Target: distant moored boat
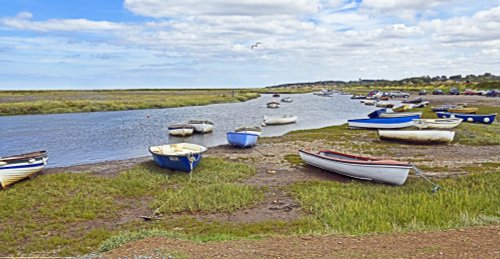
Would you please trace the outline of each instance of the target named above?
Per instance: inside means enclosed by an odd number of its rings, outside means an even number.
[[[191,120],[186,123],[188,124],[192,126],[193,126],[193,128],[194,132],[199,133],[208,133],[213,131],[214,124],[212,122],[205,120]]]
[[[194,131],[194,127],[192,125],[186,124],[175,124],[168,126],[168,131],[170,135],[178,136],[182,136],[183,137],[192,135]]]

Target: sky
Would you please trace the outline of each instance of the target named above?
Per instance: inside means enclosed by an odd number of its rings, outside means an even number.
[[[0,13],[0,90],[40,89],[105,89],[128,88],[227,88],[260,87],[287,83],[335,80],[382,79],[399,79],[416,76],[459,75],[492,73],[500,75],[500,1],[471,0],[348,0],[152,0],[1,0]]]

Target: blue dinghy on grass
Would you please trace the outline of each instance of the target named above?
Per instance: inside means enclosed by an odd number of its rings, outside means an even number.
[[[199,163],[201,161],[202,155],[208,148],[199,145],[187,143],[179,143],[177,144],[172,144],[168,145],[156,146],[149,147],[149,152],[153,155],[153,159],[156,164],[161,167],[169,169],[187,172],[191,172]]]
[[[440,118],[458,118],[463,119],[464,122],[472,122],[477,123],[492,124],[494,121],[497,114],[464,114],[445,112],[436,112],[437,116]]]
[[[384,129],[392,129],[409,127],[414,125],[412,119],[418,119],[421,117],[418,115],[414,116],[401,117],[389,118],[380,118],[360,119],[348,120],[348,126],[352,128],[363,128]]]
[[[253,133],[235,132],[227,132],[227,139],[229,143],[231,145],[243,148],[254,146],[258,143],[257,142],[259,135]]]

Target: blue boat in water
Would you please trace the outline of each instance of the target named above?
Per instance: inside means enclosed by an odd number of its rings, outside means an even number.
[[[384,129],[392,129],[409,127],[414,125],[413,119],[418,119],[421,117],[418,115],[414,116],[401,117],[389,118],[380,118],[358,119],[348,120],[348,126],[352,128],[363,128]]]
[[[479,123],[489,124],[493,123],[497,114],[462,114],[458,113],[442,112],[436,112],[437,116],[440,118],[459,118],[463,119],[464,122]]]
[[[153,156],[154,161],[158,166],[172,170],[184,171],[185,172],[190,172],[198,165],[202,158],[202,154],[208,149],[200,145],[193,144],[187,143],[177,143],[179,144],[174,144],[158,146],[153,146],[149,147],[149,151]]]
[[[235,146],[243,148],[254,146],[258,143],[257,142],[259,135],[254,133],[236,132],[228,132],[226,133],[228,142],[232,145]]]

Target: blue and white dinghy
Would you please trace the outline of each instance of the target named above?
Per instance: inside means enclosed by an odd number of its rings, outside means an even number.
[[[414,125],[413,119],[418,119],[421,117],[418,115],[416,116],[399,117],[391,118],[378,118],[360,119],[348,120],[348,126],[352,128],[363,128],[384,129],[392,129],[409,127]]]
[[[172,170],[184,171],[185,172],[190,172],[198,165],[202,158],[202,154],[207,151],[207,148],[203,146],[189,143],[180,143],[176,144],[172,144],[159,146],[153,146],[149,147],[149,151],[153,156],[153,160],[158,166]]]
[[[5,157],[0,157],[0,188],[6,188],[10,185],[25,178],[31,177],[32,176],[43,169],[47,163],[48,155],[46,151],[39,151]]]
[[[259,135],[254,133],[246,132],[226,132],[228,143],[234,146],[242,148],[251,147],[256,145]]]

